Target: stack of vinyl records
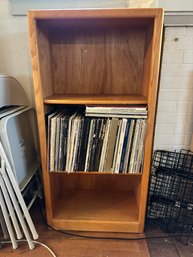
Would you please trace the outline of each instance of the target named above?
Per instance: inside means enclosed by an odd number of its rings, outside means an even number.
[[[86,108],[68,108],[62,107],[53,110],[46,115],[47,119],[48,153],[48,170],[53,171],[78,172],[92,172],[133,173],[139,173],[142,171],[144,151],[143,153],[146,128],[147,111],[146,107],[140,106],[108,107],[110,106],[86,106]]]

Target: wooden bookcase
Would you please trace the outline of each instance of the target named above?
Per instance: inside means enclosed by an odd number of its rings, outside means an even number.
[[[161,46],[163,21],[163,9],[97,9],[95,10],[58,10],[30,11],[28,15],[32,65],[41,152],[47,219],[49,224],[60,229],[71,230],[129,232],[143,232],[145,216],[153,140],[155,119]],[[95,105],[105,104],[116,105],[130,104],[147,105],[148,115],[144,154],[144,168],[142,174],[114,174],[91,172],[70,173],[60,172],[48,172],[47,167],[47,146],[45,116],[45,109],[57,104],[66,105],[90,104]]]

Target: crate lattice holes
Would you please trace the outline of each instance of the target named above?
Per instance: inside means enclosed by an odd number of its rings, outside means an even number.
[[[186,243],[188,240],[190,235],[193,231],[193,153],[184,149],[179,152],[173,152],[169,151],[157,150],[154,154],[152,162],[152,167],[149,192],[147,218],[151,220],[154,223],[160,226],[161,229],[167,232],[174,233],[178,233],[187,234],[187,238]]]

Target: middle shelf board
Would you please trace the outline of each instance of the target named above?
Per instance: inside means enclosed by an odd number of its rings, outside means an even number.
[[[113,105],[120,104],[135,104],[139,105],[140,104],[142,105],[147,104],[147,99],[145,96],[141,95],[75,95],[55,94],[45,98],[44,101],[45,104],[85,104],[89,105],[97,104],[95,105],[106,104],[106,105],[113,104]]]
[[[96,175],[111,175],[126,176],[142,176],[142,172],[130,173],[116,173],[110,172],[104,171],[106,172],[92,171],[85,171],[87,172],[83,171],[70,172],[62,171],[49,171],[47,172],[58,174],[75,174],[90,175],[88,174],[93,175],[91,174]]]

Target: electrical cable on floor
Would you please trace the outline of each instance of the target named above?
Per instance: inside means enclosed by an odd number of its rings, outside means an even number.
[[[39,208],[42,218],[43,221],[46,226],[51,229],[59,233],[66,235],[71,236],[88,239],[108,240],[131,241],[137,241],[141,240],[156,239],[173,238],[174,236],[177,237],[188,236],[185,234],[174,234],[176,233],[169,234],[165,236],[153,236],[137,237],[133,237],[129,238],[121,237],[120,238],[116,237],[110,237],[94,236],[82,235],[74,233],[71,233],[63,230],[59,230],[53,227],[48,224],[43,213],[41,203],[40,205],[40,201],[38,198],[38,203],[40,208]],[[193,237],[193,234],[188,234],[189,238],[192,237]]]
[[[181,257],[181,255],[177,247],[176,246],[175,241],[174,243],[174,238],[172,238],[172,241],[175,249],[178,256],[179,257]]]
[[[50,247],[49,247],[45,244],[38,241],[36,241],[32,240],[33,243],[40,245],[47,249],[51,254],[53,257],[57,257],[55,253],[52,251]],[[2,246],[4,244],[9,244],[12,242],[10,241],[1,241]],[[27,240],[22,239],[20,240],[15,240],[18,242],[27,242]]]
[[[77,237],[82,238],[88,239],[103,240],[111,240],[128,241],[138,241],[143,240],[156,239],[173,238],[174,236],[177,237],[186,236],[188,235],[182,234],[170,234],[166,236],[154,236],[136,237],[127,238],[123,237],[109,237],[95,236],[79,235],[81,234],[70,233],[63,230],[59,230],[47,224],[46,225],[47,227],[57,232],[65,235]],[[193,235],[189,235],[189,237],[192,237]]]
[[[137,237],[129,238],[121,237],[123,238],[113,237],[109,237],[95,236],[91,236],[83,235],[67,232],[68,231],[59,230],[53,227],[48,224],[47,223],[43,213],[41,204],[40,203],[39,199],[38,198],[38,203],[40,207],[40,211],[44,224],[49,228],[59,233],[61,233],[65,235],[71,236],[88,239],[103,240],[117,240],[122,241],[120,240],[127,241],[137,241],[142,240],[157,239],[172,238],[172,240],[174,236],[176,237],[180,236],[178,237],[184,236],[184,234],[176,235],[178,234],[170,234],[166,236],[153,236]],[[52,251],[50,247],[49,247],[45,244],[38,241],[32,240],[33,243],[38,244],[46,248],[53,257],[57,257],[55,253]],[[5,244],[9,244],[12,242],[10,241],[0,241],[1,245]],[[27,242],[27,240],[21,239],[22,240],[17,240],[17,242]],[[189,233],[189,238],[193,236],[192,234],[190,235]],[[191,242],[190,245],[193,245]]]

